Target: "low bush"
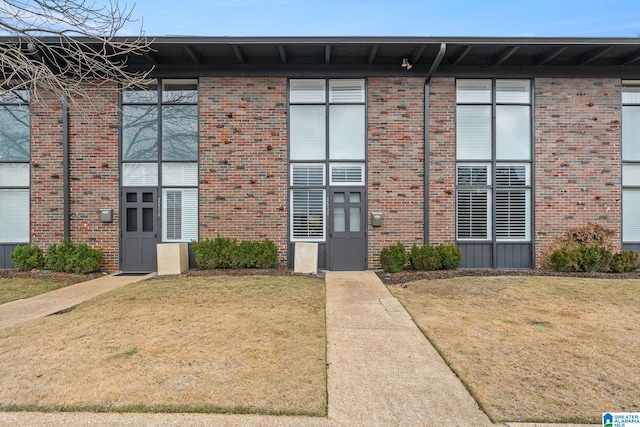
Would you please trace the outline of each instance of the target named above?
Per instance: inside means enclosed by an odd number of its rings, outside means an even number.
[[[408,260],[408,255],[405,248],[401,243],[397,243],[396,245],[385,247],[382,250],[380,256],[380,263],[382,268],[386,271],[390,273],[395,273],[403,270],[404,266]]]
[[[636,270],[640,268],[640,257],[638,253],[634,251],[622,251],[622,252],[614,254],[611,261],[611,271],[618,273],[623,273],[630,272]]]
[[[257,241],[244,241],[238,244],[237,240],[218,236],[214,240],[208,239],[192,242],[192,246],[195,256],[196,263],[200,269],[237,268],[273,268],[277,266],[278,254],[278,249],[276,245],[268,239],[261,242]]]
[[[442,264],[440,253],[437,246],[426,245],[419,247],[414,243],[409,254],[409,261],[411,266],[414,270],[425,271],[431,271],[440,269]]]
[[[592,243],[594,244],[581,245],[579,249],[580,255],[580,270],[587,272],[610,272],[610,266],[613,256],[612,252],[600,243]]]
[[[575,272],[580,271],[581,259],[581,253],[578,247],[565,247],[555,251],[550,255],[547,261],[547,265],[555,271],[564,272]]]
[[[443,245],[436,246],[440,261],[440,268],[446,270],[451,270],[455,269],[459,267],[461,263],[463,254],[460,248],[453,244],[447,244]]]
[[[99,271],[103,255],[102,250],[89,247],[86,243],[75,244],[65,239],[61,244],[52,244],[47,249],[45,259],[45,267],[54,271],[58,272],[86,274]]]
[[[41,269],[44,265],[44,255],[42,249],[35,245],[28,244],[28,245],[17,246],[11,254],[11,261],[18,271],[29,271],[35,269]]]

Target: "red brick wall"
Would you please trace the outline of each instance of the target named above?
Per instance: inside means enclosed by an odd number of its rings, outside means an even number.
[[[536,251],[539,255],[547,245],[569,228],[583,225],[590,221],[616,230],[615,243],[620,244],[621,216],[621,85],[620,79],[566,79],[540,78],[535,80],[535,178],[536,192],[535,213],[536,219],[535,236],[537,244]]]
[[[119,178],[118,149],[119,139],[118,116],[118,88],[114,85],[103,85],[99,87],[86,88],[91,100],[83,100],[78,107],[70,109],[69,135],[70,149],[70,177],[71,241],[78,243],[86,243],[90,246],[103,249],[102,269],[113,271],[119,269]],[[103,223],[100,219],[100,208],[113,209],[113,223]]]
[[[379,253],[383,247],[401,242],[407,245],[422,244],[424,235],[424,78],[369,78],[368,83],[368,206],[369,212],[383,212],[383,227],[372,227],[369,218],[368,239],[369,268],[379,268]]]
[[[63,187],[62,112],[61,104],[41,93],[39,100],[33,100],[30,107],[31,111],[31,242],[45,250],[49,245],[62,241],[64,235],[63,220]]]
[[[287,199],[287,78],[200,78],[200,238],[213,238],[219,235],[240,240],[258,240],[269,238],[279,247],[282,257],[286,255],[288,214]]]
[[[455,78],[433,78],[430,83],[430,97],[429,172],[429,235],[430,243],[455,243],[455,116],[456,107],[455,96]]]

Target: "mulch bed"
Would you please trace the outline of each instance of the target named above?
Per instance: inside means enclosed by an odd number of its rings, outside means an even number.
[[[377,274],[383,282],[388,285],[400,285],[419,280],[426,280],[445,279],[457,277],[503,276],[548,276],[567,277],[588,278],[611,279],[640,279],[640,271],[636,271],[628,273],[565,273],[542,269],[534,270],[501,270],[481,269],[475,270],[459,269],[457,270],[423,271],[407,270],[392,274],[383,272],[377,272]]]

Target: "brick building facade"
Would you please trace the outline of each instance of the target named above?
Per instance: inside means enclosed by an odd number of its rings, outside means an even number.
[[[111,86],[92,86],[92,104],[81,111],[65,111],[58,100],[41,97],[28,103],[29,121],[10,122],[18,136],[0,138],[0,148],[28,135],[27,155],[0,149],[0,268],[13,268],[8,254],[19,244],[32,243],[44,248],[65,238],[104,249],[104,270],[143,271],[155,269],[154,260],[142,260],[156,244],[225,236],[240,240],[269,238],[278,246],[282,263],[292,268],[296,242],[317,242],[320,269],[379,268],[379,250],[390,244],[455,243],[464,250],[463,268],[535,268],[545,247],[569,228],[594,221],[616,231],[615,241],[620,248],[640,250],[640,167],[640,136],[635,137],[635,112],[639,110],[640,43],[636,40],[441,39],[419,38],[375,39],[221,39],[159,38],[155,65],[132,57],[132,67],[156,66],[148,87],[125,93]],[[4,111],[27,108],[19,102],[6,102]],[[103,209],[112,210],[111,222],[101,219]],[[372,222],[371,214],[382,213],[382,225]],[[200,53],[195,57],[180,50],[184,45]],[[414,68],[400,67],[406,57]]]

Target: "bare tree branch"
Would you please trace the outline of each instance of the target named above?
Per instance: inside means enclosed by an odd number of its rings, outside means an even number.
[[[139,72],[128,72],[127,57],[134,55],[141,55],[151,50],[150,43],[140,27],[139,34],[130,38],[118,37],[119,33],[125,31],[125,26],[134,22],[132,18],[133,9],[119,4],[117,0],[104,0],[104,4],[83,0],[0,0],[0,34],[5,33],[9,42],[0,44],[1,96],[8,91],[29,90],[33,99],[38,100],[44,92],[71,106],[92,101],[85,88],[89,85],[116,83],[126,88],[143,84],[150,70]]]

